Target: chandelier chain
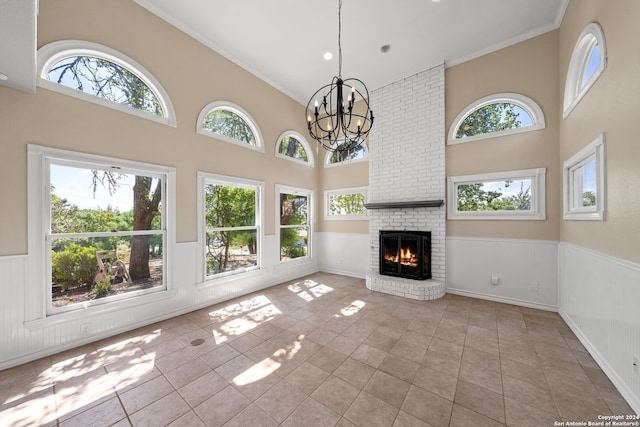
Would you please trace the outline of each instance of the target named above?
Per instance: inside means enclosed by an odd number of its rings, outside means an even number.
[[[342,0],[339,0],[338,19],[338,37],[339,59],[339,71],[338,76],[341,77],[342,63],[342,58],[341,37],[341,14]]]

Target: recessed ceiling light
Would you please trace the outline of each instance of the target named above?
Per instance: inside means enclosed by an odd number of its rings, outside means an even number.
[[[6,81],[7,79],[8,81],[8,76],[5,74],[1,72],[0,73],[0,80]]]
[[[330,52],[326,52],[323,56],[324,59],[328,61],[332,59],[333,58],[333,54]]]
[[[432,0],[433,3],[437,3],[441,1],[439,0]]]
[[[380,50],[382,53],[386,53],[390,50],[391,46],[387,44],[383,45],[380,49]]]

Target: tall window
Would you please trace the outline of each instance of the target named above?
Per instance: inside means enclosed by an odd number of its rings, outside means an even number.
[[[297,258],[310,257],[311,224],[311,200],[312,194],[310,190],[297,189],[288,187],[277,186],[278,206],[278,224],[280,244],[280,257],[281,261],[286,261]]]
[[[260,268],[260,259],[261,241],[260,237],[262,186],[259,182],[199,173],[199,178],[201,182],[203,206],[203,245],[205,278],[212,278],[245,272]]]
[[[364,144],[356,145],[354,144],[344,143],[340,145],[339,149],[333,152],[327,152],[325,159],[325,167],[341,165],[361,161],[366,160],[367,156],[366,149]]]
[[[299,134],[293,131],[286,131],[278,138],[278,142],[276,146],[276,156],[289,160],[295,161],[312,167],[314,166],[314,161],[313,154],[306,140]]]
[[[603,31],[601,27],[598,23],[589,23],[581,33],[575,46],[570,61],[565,84],[564,103],[563,117],[566,118],[576,106],[603,72],[607,64],[607,57],[605,40]]]
[[[449,133],[448,144],[454,144],[494,137],[541,129],[545,127],[544,116],[539,106],[531,99],[523,95],[512,93],[502,93],[488,96],[478,100],[468,106],[457,116],[452,125]]]
[[[227,102],[212,102],[203,108],[198,118],[197,127],[197,132],[201,134],[245,147],[254,149],[264,152],[264,149],[260,132],[255,122],[247,112],[237,105]]]
[[[76,41],[58,41],[47,45],[38,50],[39,84],[43,87],[136,115],[175,126],[175,114],[167,94],[157,80],[140,64],[120,52],[95,43]]]
[[[174,172],[168,168],[38,147],[29,146],[30,163],[42,166],[43,173],[33,172],[41,177],[40,188],[31,187],[34,197],[44,192],[42,200],[46,200],[40,226],[30,226],[36,233],[38,228],[44,233],[43,262],[47,313],[52,314],[123,299],[166,289],[167,231],[168,195],[167,184]]]
[[[500,219],[545,220],[545,178],[546,172],[545,168],[451,177],[448,178],[448,219]]]
[[[604,180],[605,168],[604,135],[600,135],[598,138],[563,163],[564,197],[564,219],[591,220],[604,220],[605,198],[605,189]]]

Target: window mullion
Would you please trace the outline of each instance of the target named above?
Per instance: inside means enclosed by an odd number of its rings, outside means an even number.
[[[256,225],[252,226],[248,226],[228,227],[219,227],[205,228],[206,233],[207,232],[228,231],[237,231],[252,230],[257,229]]]
[[[129,236],[142,235],[149,235],[164,234],[164,230],[132,230],[130,231],[123,231],[101,232],[93,232],[71,233],[49,233],[52,239],[73,238],[81,238],[104,237]]]

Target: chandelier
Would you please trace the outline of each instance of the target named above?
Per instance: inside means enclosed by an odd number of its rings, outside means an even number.
[[[342,0],[339,0],[338,21],[339,71],[330,83],[320,88],[310,99],[306,107],[307,123],[310,136],[327,150],[332,152],[350,150],[363,144],[373,124],[374,117],[372,112],[369,108],[369,95],[366,85],[360,80],[356,78],[342,79],[341,18]]]

